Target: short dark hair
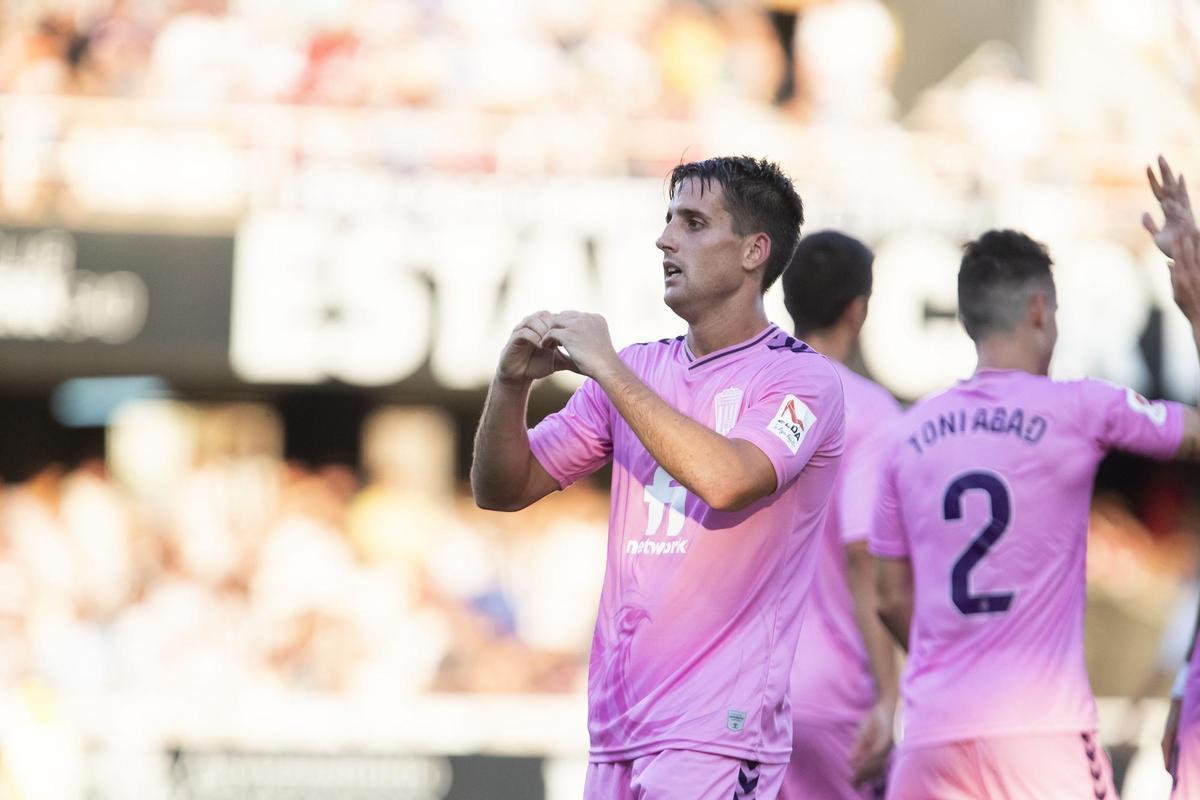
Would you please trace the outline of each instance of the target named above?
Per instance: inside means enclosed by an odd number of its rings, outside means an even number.
[[[669,196],[673,199],[680,184],[687,179],[699,179],[702,189],[715,181],[722,187],[725,207],[732,217],[734,232],[740,236],[761,232],[766,233],[771,242],[771,252],[765,264],[761,289],[764,293],[781,275],[789,263],[799,238],[800,227],[803,222],[803,204],[791,181],[778,165],[765,159],[757,159],[746,156],[713,157],[703,161],[680,164],[673,169],[670,178]]]
[[[958,275],[958,294],[959,316],[968,335],[976,342],[992,334],[1012,331],[1025,312],[1030,291],[1039,287],[1053,289],[1052,260],[1046,247],[1023,233],[1012,230],[991,230],[965,245]]]
[[[831,230],[811,234],[801,239],[782,280],[785,306],[793,321],[796,336],[803,337],[813,331],[829,328],[839,320],[854,298],[871,295],[874,253],[856,238]]]

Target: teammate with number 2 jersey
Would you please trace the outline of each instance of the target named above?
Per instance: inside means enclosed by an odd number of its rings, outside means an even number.
[[[1192,448],[1200,430],[1195,410],[1173,403],[1149,402],[1133,391],[1094,380],[1057,382],[1046,377],[1057,334],[1055,290],[1045,247],[1014,231],[991,231],[966,246],[959,275],[959,314],[979,353],[975,376],[913,406],[901,419],[885,463],[870,549],[880,557],[880,616],[909,653],[902,683],[904,731],[886,796],[896,800],[1115,799],[1110,766],[1096,739],[1097,718],[1085,665],[1083,639],[1087,521],[1095,473],[1104,454],[1114,449],[1165,459]]]

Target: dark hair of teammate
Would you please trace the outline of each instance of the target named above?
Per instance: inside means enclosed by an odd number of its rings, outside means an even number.
[[[993,334],[1011,332],[1024,315],[1033,292],[1046,291],[1053,299],[1055,289],[1051,268],[1053,262],[1045,246],[1022,233],[1012,230],[991,230],[965,245],[958,276],[958,294],[959,316],[968,334],[976,343]]]
[[[869,297],[872,289],[874,253],[857,239],[835,231],[822,231],[803,237],[782,279],[786,309],[793,321],[795,334],[802,339],[812,332],[829,328],[836,324],[852,301],[859,297]]]
[[[762,232],[767,234],[771,243],[771,249],[763,271],[762,288],[764,292],[778,279],[790,262],[804,218],[802,201],[788,176],[774,162],[743,156],[713,158],[679,165],[671,172],[669,194],[673,199],[678,186],[685,180],[698,179],[703,190],[715,181],[722,187],[725,208],[732,217],[734,233],[741,236]]]

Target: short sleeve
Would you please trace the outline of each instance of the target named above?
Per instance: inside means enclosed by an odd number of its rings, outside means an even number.
[[[1084,380],[1077,383],[1081,405],[1080,417],[1089,428],[1089,433],[1102,449],[1123,451],[1158,459],[1170,459],[1178,451],[1184,432],[1184,413],[1181,404],[1167,401],[1150,401],[1133,390],[1098,380]]]
[[[836,507],[839,515],[838,526],[844,544],[867,540],[872,527],[883,467],[891,438],[891,425],[899,416],[899,408],[880,404],[869,420],[869,433],[858,440],[854,447],[847,447],[843,457],[840,483]]]
[[[529,432],[530,449],[535,458],[558,483],[564,488],[597,470],[610,459],[612,451],[612,430],[613,408],[607,396],[595,381],[588,379],[574,393],[562,410],[548,416]]]
[[[869,532],[868,544],[870,552],[876,555],[891,558],[902,558],[910,556],[909,543],[902,516],[896,479],[895,459],[889,456],[885,458],[879,478],[877,499]]]
[[[774,467],[777,479],[776,492],[782,490],[794,480],[815,455],[837,457],[842,453],[844,434],[844,400],[840,378],[822,359],[822,369],[792,370],[778,370],[766,385],[759,388],[753,401],[743,412],[727,437],[747,440],[764,452]]]

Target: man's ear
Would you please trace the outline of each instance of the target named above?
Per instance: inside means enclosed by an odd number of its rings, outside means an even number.
[[[763,266],[769,258],[771,253],[771,239],[764,231],[747,237],[743,249],[743,268],[747,271],[754,271]]]
[[[868,310],[869,302],[869,295],[860,295],[851,300],[842,313],[842,322],[851,327],[856,336],[864,325]]]
[[[1027,312],[1027,320],[1032,327],[1037,330],[1043,330],[1048,326],[1053,313],[1050,299],[1047,291],[1039,289],[1031,294]]]

